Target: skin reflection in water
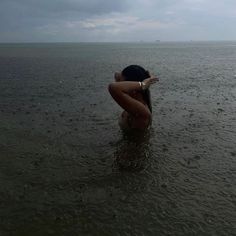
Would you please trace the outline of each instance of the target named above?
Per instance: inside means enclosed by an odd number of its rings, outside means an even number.
[[[116,149],[114,154],[115,158],[115,166],[116,166],[121,170],[136,171],[143,170],[145,167],[146,162],[147,164],[147,160],[150,155],[150,144],[149,142],[151,134],[151,129],[148,129],[144,131],[139,131],[135,130],[123,131],[122,129],[122,137],[117,143]]]

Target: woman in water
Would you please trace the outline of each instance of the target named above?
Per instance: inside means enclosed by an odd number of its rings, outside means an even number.
[[[149,72],[142,67],[138,65],[130,65],[124,69],[121,73],[117,72],[115,74],[115,82],[110,83],[108,86],[108,90],[113,98],[124,110],[121,115],[119,119],[119,124],[122,129],[129,130],[146,130],[151,125],[152,121],[152,111],[150,91],[149,89],[150,85],[160,80],[157,77],[151,76]]]

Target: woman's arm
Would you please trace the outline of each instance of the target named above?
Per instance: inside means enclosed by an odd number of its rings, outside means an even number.
[[[111,95],[116,102],[125,110],[131,114],[135,116],[140,116],[144,118],[149,118],[151,115],[151,113],[147,107],[143,104],[129,95],[130,92],[136,90],[142,90],[140,85],[139,82],[133,81],[121,81],[119,82],[113,82],[108,85],[108,89]]]

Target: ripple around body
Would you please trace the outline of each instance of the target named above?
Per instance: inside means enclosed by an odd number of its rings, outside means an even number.
[[[230,47],[221,43],[197,43],[185,44],[172,43],[144,44],[113,44],[48,44],[0,45],[0,186],[0,235],[169,235],[235,235],[236,173],[235,77],[236,47]],[[151,129],[146,134],[123,133],[118,125],[118,118],[122,110],[112,99],[107,90],[107,84],[113,81],[114,72],[134,63],[142,65],[160,77],[160,81],[151,88],[153,116]]]

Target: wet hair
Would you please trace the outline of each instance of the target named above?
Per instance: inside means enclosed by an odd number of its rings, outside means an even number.
[[[141,82],[146,79],[150,77],[150,76],[149,72],[142,67],[138,65],[130,65],[123,69],[123,70],[121,73],[126,81],[139,81]],[[151,113],[152,113],[151,96],[150,90],[149,89],[145,89],[147,90],[141,91],[143,98],[147,104]]]

